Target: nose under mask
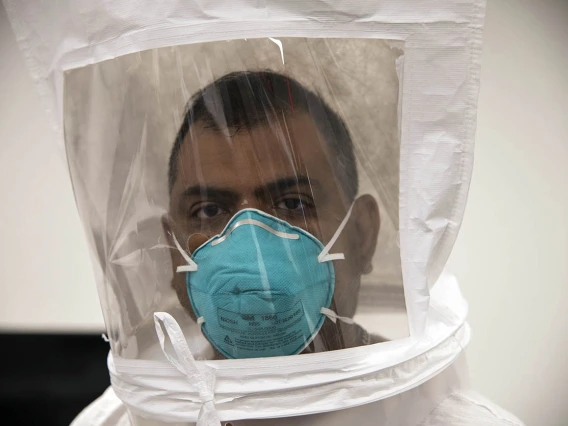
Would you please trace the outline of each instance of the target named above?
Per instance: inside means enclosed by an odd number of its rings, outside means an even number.
[[[186,274],[186,287],[191,304],[203,333],[215,348],[227,358],[247,358],[281,356],[297,354],[306,348],[318,333],[327,318],[352,323],[351,319],[340,317],[330,309],[335,286],[335,273],[332,261],[345,259],[343,253],[329,254],[331,248],[341,233],[351,215],[352,205],[331,240],[324,246],[315,236],[276,217],[255,209],[241,210],[231,218],[221,233],[207,241],[196,249],[191,256],[183,250],[174,235],[174,242],[187,263],[177,268],[178,272]]]

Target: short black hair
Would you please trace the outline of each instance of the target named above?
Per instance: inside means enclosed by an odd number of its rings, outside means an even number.
[[[358,190],[358,175],[352,140],[344,121],[315,93],[309,90],[290,77],[270,71],[245,71],[230,73],[218,79],[199,91],[189,100],[183,120],[176,137],[169,159],[168,181],[170,195],[177,177],[177,163],[183,142],[192,124],[199,122],[209,129],[220,130],[230,129],[237,131],[242,128],[250,129],[255,126],[267,124],[272,114],[291,113],[295,111],[303,111],[311,116],[324,139],[332,150],[333,168],[339,173],[340,181],[349,200],[354,200]]]

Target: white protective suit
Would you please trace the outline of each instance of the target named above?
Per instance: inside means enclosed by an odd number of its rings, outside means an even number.
[[[73,425],[368,425],[521,425],[520,421],[469,390],[463,352],[470,339],[466,305],[455,280],[444,268],[462,220],[472,167],[484,6],[483,0],[279,1],[66,1],[5,0],[7,13],[65,152],[78,208],[90,246],[111,350],[108,359],[112,388],[79,415]]]

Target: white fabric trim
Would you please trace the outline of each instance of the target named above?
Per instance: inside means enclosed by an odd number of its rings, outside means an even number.
[[[465,322],[467,305],[461,296],[455,278],[443,276],[432,291],[432,302],[428,317],[428,327],[421,339],[410,338],[368,346],[321,353],[297,356],[231,360],[193,361],[192,368],[215,376],[213,404],[221,421],[242,419],[283,417],[316,413],[352,407],[387,398],[415,387],[434,376],[451,364],[462,352],[470,338],[469,326]],[[108,362],[113,390],[131,411],[143,416],[169,422],[196,422],[205,399],[188,380],[187,375],[174,366],[164,362],[124,359],[110,352]]]
[[[394,402],[397,406],[391,412],[382,401],[337,413],[331,419],[328,413],[319,416],[303,417],[290,419],[287,423],[299,426],[343,426],[347,424],[369,424],[378,425],[388,421],[393,426],[408,426],[412,425],[427,426],[454,425],[467,426],[526,426],[519,419],[472,390],[463,390],[464,385],[461,380],[465,362],[458,360],[435,378],[399,396],[398,401]],[[132,426],[138,424],[136,416],[131,422],[125,406],[116,396],[110,386],[102,396],[82,411],[70,426]],[[428,404],[422,403],[427,395]],[[412,405],[412,410],[407,409]]]
[[[198,368],[197,363],[192,354],[188,346],[183,333],[177,322],[170,314],[163,312],[158,312],[154,314],[155,327],[163,353],[173,366],[186,377],[191,386],[197,391],[201,400],[201,405],[197,419],[197,426],[221,426],[220,421],[215,408],[214,399],[214,394],[215,376],[210,368]],[[172,344],[166,345],[166,336]]]

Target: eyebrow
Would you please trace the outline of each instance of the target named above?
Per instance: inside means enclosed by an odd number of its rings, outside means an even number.
[[[271,193],[283,192],[289,189],[304,185],[311,187],[318,184],[318,182],[310,179],[306,176],[301,175],[278,179],[256,188],[254,192],[255,196],[260,196],[268,191]],[[214,198],[237,199],[239,195],[235,190],[211,186],[194,185],[185,189],[181,195],[182,198],[189,198],[195,196],[201,196],[205,194]]]
[[[282,178],[272,182],[270,182],[255,190],[254,193],[258,197],[267,192],[272,193],[280,193],[285,191],[291,188],[295,188],[304,185],[311,187],[318,184],[317,181],[310,180],[307,176],[300,175],[296,176]]]
[[[233,190],[211,186],[206,186],[197,185],[186,188],[181,195],[182,198],[188,198],[194,196],[201,196],[204,194],[211,195],[215,197],[224,198],[238,198],[238,193]]]

